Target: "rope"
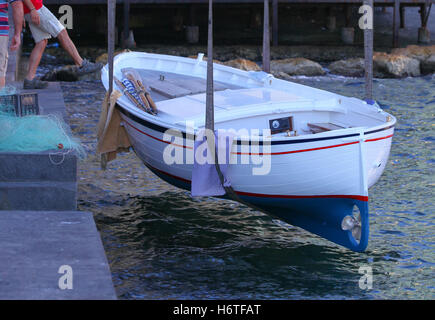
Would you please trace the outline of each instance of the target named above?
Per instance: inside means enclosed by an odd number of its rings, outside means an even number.
[[[209,0],[208,46],[207,53],[207,82],[206,101],[205,124],[205,128],[213,132],[211,142],[206,134],[209,151],[214,150],[215,166],[220,182],[225,191],[227,196],[232,200],[243,204],[257,211],[265,212],[265,211],[251,204],[246,202],[240,198],[231,186],[225,186],[225,178],[220,168],[218,160],[218,156],[216,148],[216,140],[214,126],[214,100],[213,77],[213,8],[212,10],[213,0]]]
[[[58,166],[56,165],[61,165],[65,160],[66,155],[67,155],[72,152],[73,149],[71,148],[64,152],[56,152],[58,153],[50,152],[49,155],[49,159],[52,164]],[[62,133],[65,137],[68,142],[68,145],[72,146],[72,142],[69,136],[64,129],[64,127],[60,125],[59,127],[60,127]],[[55,162],[52,158],[53,155],[62,155],[62,160],[59,162]],[[54,119],[58,121],[58,119],[56,118]],[[49,116],[50,118],[50,115]]]

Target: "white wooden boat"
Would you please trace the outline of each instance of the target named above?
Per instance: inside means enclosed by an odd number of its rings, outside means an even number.
[[[215,93],[214,97],[216,129],[246,129],[250,131],[260,130],[256,137],[236,136],[231,155],[234,160],[227,170],[232,187],[240,199],[290,224],[298,226],[327,239],[355,251],[364,251],[368,243],[369,228],[368,209],[368,189],[376,183],[384,171],[389,155],[396,118],[382,110],[375,104],[290,82],[277,79],[263,72],[247,72],[214,63]],[[200,54],[197,59],[145,53],[130,52],[116,56],[114,63],[114,76],[123,79],[123,70],[133,68],[139,73],[157,105],[158,115],[153,115],[140,109],[125,95],[118,100],[118,107],[121,112],[124,125],[134,149],[138,156],[150,170],[170,184],[190,190],[193,164],[189,163],[167,164],[162,157],[170,142],[165,135],[168,129],[178,130],[182,137],[173,145],[186,155],[193,149],[193,137],[186,128],[186,122],[190,123],[195,134],[204,126],[206,79],[206,62]],[[243,155],[270,156],[270,172],[262,175],[253,174],[254,163],[241,164]],[[271,144],[260,144],[257,151],[243,149],[250,140],[266,138],[260,134],[262,129],[270,129],[272,133],[268,138]],[[108,89],[108,65],[102,69],[102,83]]]

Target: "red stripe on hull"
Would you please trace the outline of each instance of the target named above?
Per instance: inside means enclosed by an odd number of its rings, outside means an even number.
[[[281,155],[299,153],[306,152],[315,151],[333,148],[346,146],[360,143],[358,141],[351,142],[342,144],[315,148],[281,152],[271,153],[251,153],[233,152],[230,154],[245,155]],[[171,144],[178,147],[189,149],[194,149],[191,147],[185,146],[183,145],[175,144],[171,142],[162,140],[144,132],[134,126],[130,123],[128,121],[124,120],[128,125],[137,131],[153,139],[167,144]],[[365,140],[365,142],[371,142],[386,139],[393,137],[393,134],[383,137]]]
[[[277,195],[261,194],[236,191],[238,195],[255,197],[272,198],[276,198],[295,199],[299,199],[303,198],[307,199],[312,198],[347,198],[354,199],[362,201],[368,201],[368,197],[366,196],[352,195],[308,195],[304,196],[294,195]]]
[[[377,141],[385,139],[392,138],[394,134],[393,134],[383,137],[371,139],[365,140],[365,142],[370,142]]]
[[[368,201],[368,196],[350,195],[306,195],[302,196],[296,195],[277,195],[265,194],[251,193],[239,191],[234,190],[236,194],[242,196],[260,197],[267,198],[272,198],[293,199],[326,198],[337,198],[354,199],[362,201]],[[191,181],[168,173],[162,170],[156,168],[148,164],[145,164],[154,170],[166,175],[172,178],[177,179],[186,183],[191,183]]]
[[[167,144],[171,144],[175,146],[184,148],[189,149],[194,149],[191,147],[185,146],[172,143],[172,142],[162,140],[146,133],[137,128],[127,121],[125,121],[129,126],[141,133],[151,138],[156,140]]]
[[[358,141],[354,141],[356,142],[352,142],[343,144],[328,146],[315,148],[298,150],[293,151],[289,151],[272,153],[240,153],[242,152],[233,153],[231,154],[244,155],[282,155],[289,154],[306,152],[320,150],[339,147],[350,145],[357,144],[360,142]]]

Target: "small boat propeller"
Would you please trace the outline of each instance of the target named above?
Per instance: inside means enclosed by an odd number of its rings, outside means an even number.
[[[346,231],[350,231],[352,232],[352,236],[359,242],[361,238],[361,216],[359,213],[355,216],[357,217],[348,215],[342,219],[342,229]]]

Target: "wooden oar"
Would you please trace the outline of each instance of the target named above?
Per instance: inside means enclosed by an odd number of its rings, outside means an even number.
[[[140,75],[133,69],[130,69],[126,70],[122,70],[123,74],[131,81],[141,99],[144,103],[146,105],[152,110],[154,114],[158,113],[157,107],[154,102],[146,88],[143,84]]]
[[[157,107],[150,94],[146,89],[147,88],[143,85],[142,81],[138,81],[138,83],[143,91],[144,91],[145,96],[149,103],[153,111],[154,111],[157,115],[158,111]]]
[[[114,76],[114,80],[117,86],[121,88],[123,93],[135,104],[135,106],[143,110],[144,111],[149,113],[150,111],[143,107],[143,105],[129,92],[128,92],[127,88],[122,81],[121,81]]]
[[[149,103],[144,94],[144,92],[141,87],[137,82],[137,81],[134,76],[130,73],[125,73],[127,74],[124,74],[128,80],[132,83],[136,91],[136,92],[144,105],[149,109],[151,110],[151,107]]]

